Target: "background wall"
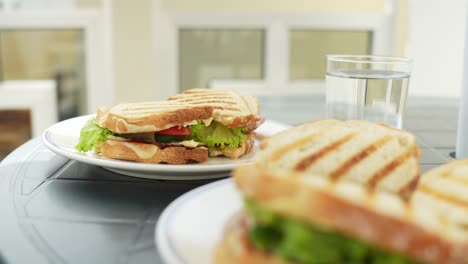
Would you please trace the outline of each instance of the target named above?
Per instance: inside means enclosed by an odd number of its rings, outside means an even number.
[[[154,73],[153,54],[153,35],[152,0],[140,0],[136,1],[120,0],[112,0],[113,54],[114,79],[115,97],[115,102],[128,101],[133,101],[152,100],[155,88],[153,73]]]
[[[280,11],[284,12],[307,11],[325,11],[350,10],[357,11],[383,11],[385,0],[330,0],[326,1],[314,0],[290,0],[286,1],[276,0],[238,0],[234,1],[228,0],[199,0],[195,1],[179,0],[162,0],[162,5],[164,9],[171,10],[219,10],[252,11]]]
[[[462,70],[466,5],[466,0],[452,0],[448,1],[436,0],[409,0],[408,11],[408,47],[406,51],[406,55],[414,59],[414,65],[413,72],[410,84],[410,94],[414,95],[427,96],[457,97],[460,95],[462,80]]]

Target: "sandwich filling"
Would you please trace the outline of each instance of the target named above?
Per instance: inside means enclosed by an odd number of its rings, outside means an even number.
[[[257,249],[269,252],[295,263],[310,264],[337,263],[363,263],[394,264],[415,264],[416,262],[400,254],[388,252],[347,236],[326,230],[321,229],[315,226],[291,219],[286,218],[274,213],[259,206],[251,200],[245,199],[246,209],[253,218],[254,222],[249,231],[249,238],[252,245]]]
[[[181,145],[189,147],[205,146],[209,148],[236,148],[241,144],[247,140],[246,132],[248,128],[229,128],[220,123],[214,121],[210,122],[197,121],[192,124],[185,126],[176,126],[165,130],[145,133],[117,134],[106,128],[100,127],[97,123],[95,118],[91,118],[81,130],[79,142],[74,148],[84,152],[93,150],[98,153],[100,152],[100,146],[107,138],[112,137],[113,139],[153,144],[164,144]]]

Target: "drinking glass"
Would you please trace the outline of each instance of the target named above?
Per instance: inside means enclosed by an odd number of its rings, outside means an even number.
[[[406,58],[365,55],[327,55],[326,82],[326,104],[327,118],[343,120],[356,119],[364,119],[376,122],[381,122],[397,128],[402,128],[403,124],[403,116],[408,92],[412,61]]]

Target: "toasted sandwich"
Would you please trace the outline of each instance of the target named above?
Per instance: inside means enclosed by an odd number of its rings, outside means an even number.
[[[466,206],[462,207],[454,201],[440,201],[444,205],[418,197],[418,190],[408,201],[393,193],[382,191],[370,191],[365,185],[348,181],[333,182],[323,177],[296,177],[292,176],[276,177],[270,176],[253,165],[235,169],[234,178],[237,186],[245,198],[245,212],[231,223],[216,249],[215,256],[215,263],[295,263],[299,264],[346,263],[359,263],[368,264],[377,263],[394,264],[426,263],[463,264],[468,262],[468,243]],[[464,184],[465,198],[468,188]]]
[[[96,117],[89,120],[80,132],[80,140],[75,148],[79,151],[91,151],[109,158],[148,163],[157,163],[180,164],[191,162],[206,162],[209,156],[225,156],[235,159],[253,150],[255,135],[253,131],[260,123],[262,119],[258,116],[259,112],[258,101],[253,97],[243,97],[227,90],[196,89],[187,91],[183,94],[192,94],[197,100],[192,102],[188,101],[170,99],[165,101],[130,103],[122,103],[111,108],[101,107],[98,111]]]
[[[419,151],[414,135],[405,131],[397,129],[378,123],[361,120],[340,121],[336,120],[323,120],[304,124],[274,135],[264,140],[260,144],[261,151],[254,157],[256,166],[268,172],[273,175],[281,177],[285,175],[297,177],[307,177],[314,176],[327,178],[332,182],[343,181],[354,181],[372,188],[381,189],[400,194],[405,197],[409,195],[416,185],[420,175],[420,171],[418,163]]]
[[[229,223],[224,234],[215,251],[215,263],[300,263],[304,264],[341,263],[443,263],[449,264],[468,263],[468,233],[458,231],[467,227],[467,205],[460,203],[460,199],[467,200],[468,186],[451,185],[451,189],[446,189],[448,184],[435,179],[429,174],[422,177],[421,184],[417,185],[419,177],[418,148],[411,133],[366,121],[347,121],[325,120],[299,126],[263,140],[252,164],[237,168],[233,172],[233,179],[245,202],[244,211]],[[463,170],[459,169],[458,180],[468,179],[468,160]],[[449,193],[454,193],[450,201],[446,199]],[[427,199],[439,200],[440,205]],[[432,186],[429,192],[425,186]],[[437,175],[446,175],[439,171]]]

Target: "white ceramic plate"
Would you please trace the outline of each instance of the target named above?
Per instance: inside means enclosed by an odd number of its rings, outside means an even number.
[[[242,209],[242,200],[240,195],[235,188],[231,179],[225,179],[208,184],[197,188],[181,196],[171,203],[163,212],[158,221],[155,231],[155,238],[157,247],[164,262],[170,264],[176,264],[185,263],[189,264],[206,263],[212,263],[215,245],[221,240],[226,223]]]
[[[62,121],[51,126],[43,133],[42,138],[43,143],[50,149],[56,153],[70,159],[102,167],[113,172],[130,176],[154,179],[175,180],[193,180],[219,178],[229,176],[229,172],[236,166],[251,162],[254,154],[257,150],[257,145],[252,152],[238,159],[234,160],[228,158],[220,157],[210,158],[206,163],[177,165],[165,164],[151,164],[109,159],[91,152],[87,153],[78,152],[73,147],[78,143],[80,130],[83,126],[93,115],[86,115]]]

